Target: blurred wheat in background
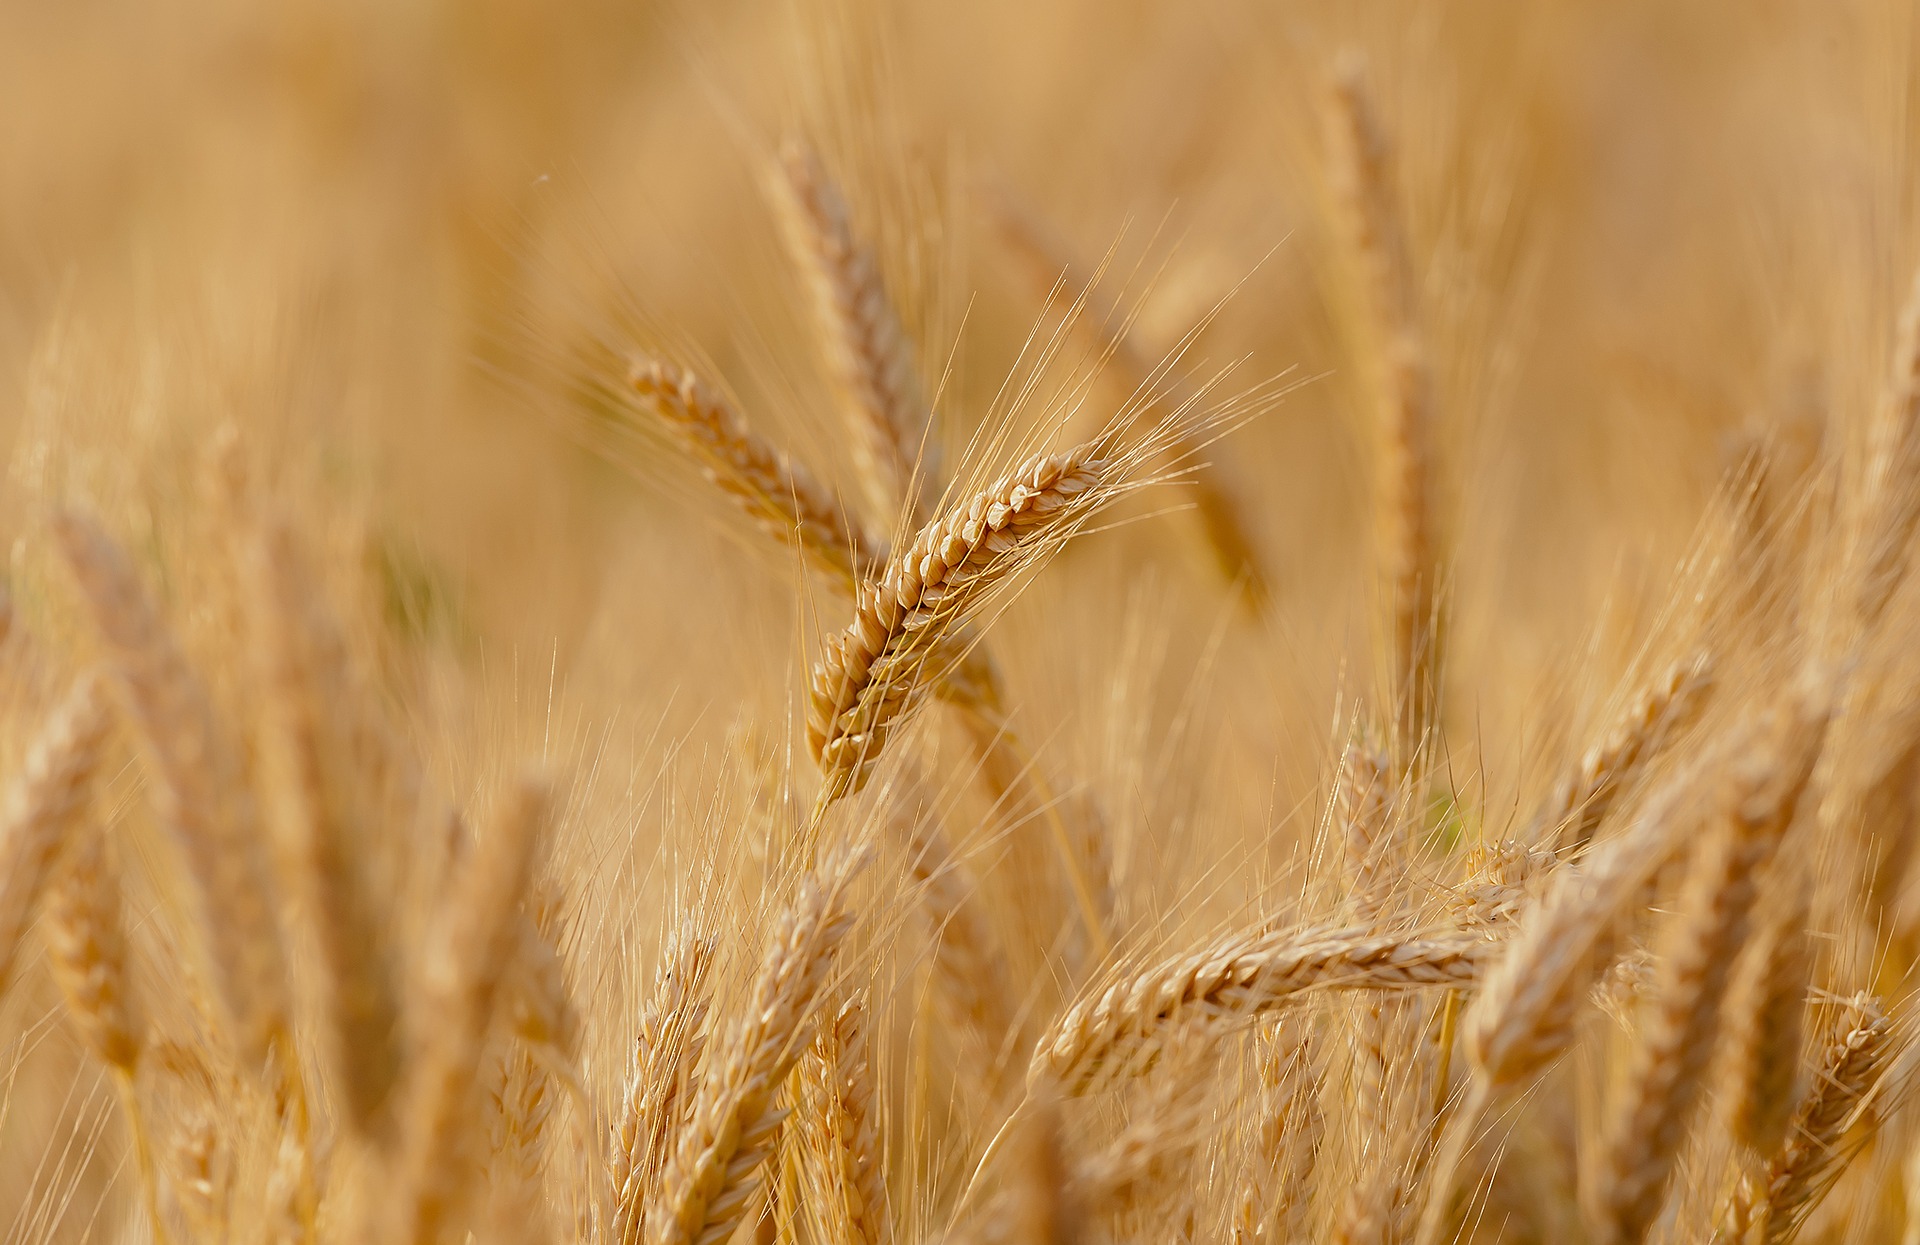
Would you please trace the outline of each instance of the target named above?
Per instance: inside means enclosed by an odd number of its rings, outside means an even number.
[[[1920,121],[1920,10],[1906,0],[1025,2],[119,4],[0,8],[0,525],[0,1241],[894,1245],[1920,1242],[1915,970],[1920,957]]]

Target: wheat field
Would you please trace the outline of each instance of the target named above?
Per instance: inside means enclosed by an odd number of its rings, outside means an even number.
[[[126,4],[0,5],[0,530],[0,1245],[85,1241],[846,1245],[1920,1243],[1920,858],[1920,19],[1912,1],[1079,0],[939,6],[877,0]]]

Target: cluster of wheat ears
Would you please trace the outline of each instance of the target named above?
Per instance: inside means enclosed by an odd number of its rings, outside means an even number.
[[[450,784],[414,701],[447,694],[433,678],[397,673],[380,614],[340,580],[316,503],[290,503],[265,452],[232,430],[195,453],[194,548],[68,498],[21,536],[0,675],[22,730],[0,815],[0,989],[8,998],[6,1101],[65,1076],[7,1240],[80,1233],[150,1241],[577,1241],[614,1245],[884,1245],[909,1240],[1338,1242],[1848,1240],[1900,1229],[1920,1242],[1920,1119],[1913,1115],[1910,974],[1920,954],[1920,869],[1913,860],[1920,737],[1909,556],[1920,520],[1920,288],[1888,338],[1891,366],[1857,449],[1759,437],[1735,456],[1674,590],[1675,606],[1603,725],[1523,809],[1477,806],[1447,744],[1474,729],[1448,698],[1453,589],[1439,479],[1435,368],[1388,135],[1358,61],[1328,73],[1320,151],[1366,346],[1355,355],[1372,408],[1377,686],[1341,704],[1327,783],[1275,875],[1230,923],[1145,919],[1117,898],[1113,808],[1023,723],[993,623],[1058,560],[1121,523],[1163,527],[1210,570],[1229,626],[1256,620],[1289,590],[1246,525],[1260,478],[1231,435],[1280,401],[1290,380],[1241,385],[1161,355],[1005,187],[981,193],[1007,257],[1035,273],[1049,310],[1029,344],[1044,363],[1077,353],[1127,398],[1072,436],[1099,389],[1017,375],[998,406],[1059,419],[982,421],[961,462],[941,462],[927,367],[828,160],[796,138],[766,160],[765,181],[834,391],[845,462],[809,470],[709,371],[618,333],[556,351],[570,430],[595,447],[643,445],[654,473],[700,488],[800,584],[817,631],[786,722],[749,724],[744,798],[700,819],[710,840],[660,849],[641,910],[610,918],[582,890],[624,867],[593,834],[659,793],[594,783],[593,765],[494,763],[482,782]]]

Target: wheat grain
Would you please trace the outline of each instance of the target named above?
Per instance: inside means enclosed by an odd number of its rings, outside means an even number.
[[[662,953],[658,975],[640,1023],[620,1121],[615,1131],[610,1176],[614,1203],[613,1238],[619,1245],[635,1245],[643,1235],[645,1211],[666,1161],[668,1144],[679,1132],[696,1084],[694,1072],[705,1044],[705,1024],[710,1005],[707,980],[716,948],[713,939],[684,922]]]

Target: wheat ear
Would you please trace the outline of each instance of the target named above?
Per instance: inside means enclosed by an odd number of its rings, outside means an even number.
[[[792,904],[783,913],[753,986],[746,1012],[734,1020],[702,1081],[688,1122],[679,1130],[659,1192],[647,1212],[647,1234],[652,1245],[718,1245],[736,1229],[761,1181],[760,1169],[772,1152],[784,1113],[776,1107],[777,1092],[805,1048],[821,990],[831,970],[835,953],[852,925],[844,892],[867,856],[843,851],[823,858],[817,872],[806,875]]]
[[[663,952],[651,995],[642,1014],[620,1120],[615,1130],[610,1175],[615,1207],[612,1238],[616,1245],[636,1245],[643,1238],[646,1206],[654,1194],[672,1140],[678,1135],[695,1085],[694,1071],[705,1043],[705,1024],[710,1005],[708,978],[715,951],[714,939],[685,923]]]
[[[472,1183],[470,1137],[479,1127],[479,1072],[522,932],[520,904],[527,893],[548,812],[549,795],[542,784],[525,780],[510,793],[490,832],[470,853],[456,881],[423,974],[418,1030],[424,1039],[412,1059],[401,1126],[396,1188],[390,1207],[389,1240],[419,1245],[457,1238]]]
[[[205,690],[188,665],[123,551],[92,521],[70,512],[57,519],[55,530],[66,561],[80,587],[95,628],[105,647],[153,775],[152,798],[158,817],[184,855],[221,1000],[237,1050],[250,1064],[263,1065],[269,1049],[285,1042],[289,1014],[284,960],[263,844],[233,746],[221,730]]]
[[[1227,1024],[1248,1021],[1315,989],[1400,990],[1473,983],[1491,947],[1484,939],[1443,935],[1427,938],[1347,930],[1261,931],[1257,929],[1220,939],[1210,946],[1128,974],[1074,1003],[1042,1038],[1029,1071],[1029,1084],[1050,1081],[1069,1093],[1083,1093],[1097,1084],[1144,1069],[1174,1023],[1188,1021]]]
[[[326,1044],[350,1122],[364,1133],[372,1129],[401,1071],[395,960],[366,873],[366,832],[379,811],[368,786],[353,727],[336,707],[355,688],[340,628],[315,590],[316,579],[286,527],[271,523],[263,530],[249,561],[255,617],[250,623],[266,685],[268,737],[282,770],[288,826],[284,835],[295,886],[318,947]]]
[[[1601,1238],[1617,1245],[1634,1245],[1644,1239],[1661,1207],[1674,1164],[1719,1033],[1722,1007],[1733,962],[1745,944],[1757,888],[1755,875],[1767,865],[1791,821],[1820,752],[1827,721],[1824,707],[1803,702],[1776,716],[1761,747],[1733,768],[1721,823],[1699,848],[1659,961],[1658,997],[1643,1022],[1622,1101],[1605,1141],[1606,1160],[1597,1205]]]
[[[920,394],[914,352],[890,301],[872,252],[855,235],[848,205],[814,151],[796,138],[782,146],[775,198],[789,250],[809,289],[818,335],[840,388],[855,459],[871,507],[870,518],[883,524],[917,523],[921,517],[916,494],[916,461],[922,476],[931,478],[935,471],[926,459],[929,413]]]
[[[814,1209],[822,1218],[822,1239],[854,1245],[883,1245],[891,1239],[888,1201],[867,1032],[869,1021],[864,1001],[857,996],[844,1003],[830,1021],[821,1022],[811,1051],[801,1064],[800,1109],[803,1113]]]
[[[1304,1029],[1286,1042],[1279,1031],[1261,1041],[1257,1056],[1259,1103],[1245,1184],[1238,1199],[1231,1234],[1232,1245],[1275,1245],[1303,1238],[1323,1120],[1320,1101],[1321,1078],[1315,1068],[1311,1035]]]
[[[863,585],[857,595],[854,620],[842,634],[830,638],[814,670],[807,714],[807,740],[825,779],[823,800],[860,790],[881,753],[888,734],[926,688],[929,661],[940,652],[943,641],[994,585],[1041,554],[1112,494],[1105,486],[1117,472],[1098,441],[1057,454],[1038,455],[925,526],[906,549],[896,553],[878,579]]]
[[[818,483],[804,467],[759,438],[719,393],[688,370],[659,361],[642,359],[633,362],[628,377],[629,388],[693,454],[710,482],[777,539],[792,546],[837,577],[852,582],[885,560],[885,550],[850,520],[831,492]]]
[[[1782,1245],[1793,1238],[1831,1184],[1830,1175],[1848,1158],[1844,1142],[1896,1046],[1894,1028],[1874,999],[1861,993],[1846,1003],[1846,1014],[1824,1052],[1810,1088],[1795,1109],[1784,1138],[1761,1173],[1743,1178],[1723,1212],[1715,1240],[1734,1245]]]
[[[1327,129],[1330,180],[1341,219],[1358,264],[1380,356],[1379,468],[1377,494],[1380,560],[1389,592],[1391,672],[1400,727],[1398,742],[1402,763],[1436,719],[1440,672],[1437,580],[1439,556],[1434,517],[1433,388],[1420,311],[1420,296],[1397,203],[1392,149],[1367,87],[1364,64],[1352,55],[1337,67],[1332,84]]]
[[[83,674],[47,719],[8,789],[0,823],[0,991],[3,995],[37,901],[63,841],[83,809],[100,760],[110,722],[102,686],[95,675]]]

